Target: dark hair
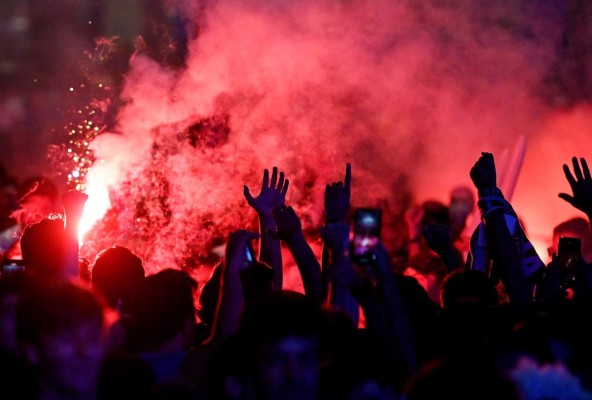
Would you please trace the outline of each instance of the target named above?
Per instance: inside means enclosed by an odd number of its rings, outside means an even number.
[[[118,245],[102,250],[97,256],[93,267],[91,271],[91,284],[103,293],[111,307],[115,307],[120,300],[123,301],[123,305],[126,306],[130,299],[131,294],[141,283],[145,277],[145,271],[142,260],[128,248]]]
[[[74,328],[82,322],[93,321],[103,324],[106,303],[100,294],[84,286],[77,281],[57,279],[53,280],[35,280],[28,283],[17,308],[17,322],[19,338],[24,341],[38,344],[44,334],[53,333]]]
[[[22,256],[27,272],[33,274],[47,277],[60,275],[64,269],[66,240],[64,229],[64,221],[61,219],[53,219],[45,218],[39,222],[27,226],[23,231],[20,242]]]
[[[424,212],[424,216],[421,223],[424,224],[432,224],[450,225],[450,219],[448,207],[447,205],[439,201],[433,200],[427,200],[422,203],[422,207]]]
[[[441,291],[441,301],[443,309],[448,309],[462,303],[478,303],[485,306],[493,306],[497,304],[498,300],[498,296],[496,288],[494,284],[486,274],[476,270],[456,270],[446,276],[442,284]]]
[[[171,268],[167,268],[146,277],[138,289],[131,297],[130,310],[132,317],[132,322],[130,334],[131,345],[141,350],[150,350],[154,348],[175,336],[183,326],[187,318],[195,315],[194,294],[197,288],[197,281],[190,276],[187,272]]]
[[[246,305],[239,326],[239,335],[249,349],[256,352],[262,344],[278,341],[290,336],[307,337],[316,336],[322,342],[326,339],[325,335],[329,330],[330,325],[328,315],[320,304],[301,293],[288,290],[280,290],[267,293],[255,298]]]

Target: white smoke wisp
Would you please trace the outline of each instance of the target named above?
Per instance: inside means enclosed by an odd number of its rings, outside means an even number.
[[[115,241],[129,245],[142,255],[149,269],[156,270],[196,254],[203,256],[233,228],[252,227],[255,216],[241,194],[244,183],[258,194],[263,169],[277,165],[291,181],[287,200],[301,216],[306,227],[316,227],[321,222],[324,185],[342,178],[346,161],[353,164],[352,204],[358,206],[388,202],[397,209],[404,190],[416,200],[435,198],[445,201],[452,186],[470,183],[467,173],[482,151],[500,152],[511,146],[517,135],[534,136],[541,129],[542,117],[550,111],[537,96],[538,87],[551,66],[562,31],[562,17],[544,2],[489,2],[483,1],[423,2],[302,0],[298,1],[215,1],[200,9],[198,38],[190,43],[186,70],[169,71],[142,54],[133,58],[123,94],[126,104],[118,116],[117,134],[104,134],[92,143],[112,196],[118,213],[111,217],[111,237],[94,244],[93,249]],[[396,186],[403,176],[410,188]]]

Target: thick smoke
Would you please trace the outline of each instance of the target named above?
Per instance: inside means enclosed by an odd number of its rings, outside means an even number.
[[[291,181],[287,202],[295,207],[307,229],[321,224],[324,185],[342,178],[346,161],[353,163],[353,206],[388,205],[395,215],[410,203],[431,198],[446,201],[451,188],[460,184],[470,185],[468,171],[483,150],[499,154],[511,148],[521,135],[528,141],[526,164],[518,183],[515,206],[524,215],[527,228],[540,229],[533,220],[552,221],[529,204],[557,203],[562,162],[568,161],[574,147],[566,143],[559,163],[557,147],[541,157],[534,152],[545,151],[547,137],[559,124],[545,90],[545,81],[557,60],[564,28],[564,11],[547,1],[391,1],[383,0],[337,1],[323,0],[279,1],[215,1],[198,8],[192,18],[198,28],[196,39],[190,42],[186,69],[169,70],[142,54],[133,57],[122,96],[126,104],[118,115],[117,133],[100,135],[92,144],[100,163],[95,164],[91,176],[109,185],[113,206],[84,248],[88,254],[114,242],[127,245],[143,256],[149,271],[172,265],[206,263],[212,248],[225,240],[229,231],[241,227],[256,229],[255,215],[242,196],[243,184],[258,194],[263,169],[277,165]],[[550,182],[532,179],[549,169],[560,178]],[[591,146],[582,139],[579,149]]]

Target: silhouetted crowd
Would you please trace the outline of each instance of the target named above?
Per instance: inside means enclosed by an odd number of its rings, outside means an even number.
[[[351,208],[352,167],[347,163],[343,180],[326,184],[323,207],[324,225],[317,229],[322,241],[322,255],[318,257],[295,209],[285,203],[291,181],[276,167],[265,171],[258,195],[245,186],[242,195],[258,216],[259,232],[241,229],[229,233],[220,262],[212,267],[210,277],[201,287],[190,273],[173,265],[147,275],[141,258],[129,248],[117,245],[103,249],[91,263],[79,259],[78,225],[88,196],[75,190],[60,194],[51,180],[38,176],[19,183],[0,170],[1,196],[0,201],[2,268],[0,279],[0,397],[20,399],[70,399],[345,400],[502,399],[507,400],[592,399],[592,327],[587,319],[592,306],[592,179],[586,159],[574,157],[563,169],[572,191],[558,196],[588,217],[571,219],[553,227],[553,242],[549,249],[550,262],[544,262],[535,250],[516,211],[498,186],[494,156],[484,151],[468,173],[475,188],[459,186],[451,191],[449,205],[432,200],[411,206],[404,215],[403,251],[392,252],[380,231],[388,223],[381,208]],[[285,287],[282,250],[290,252],[301,279],[302,291]]]

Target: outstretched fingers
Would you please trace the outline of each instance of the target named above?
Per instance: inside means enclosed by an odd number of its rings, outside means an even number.
[[[567,202],[572,205],[574,205],[574,197],[566,193],[559,193],[558,196],[559,197]]]
[[[568,182],[573,189],[574,185],[575,187],[576,181],[567,164],[563,164],[563,170],[566,178]]]
[[[346,163],[346,170],[345,174],[344,185],[345,189],[350,190],[351,184],[351,165],[350,163]]]
[[[278,179],[277,185],[276,187],[272,187],[272,188],[281,190],[283,187],[285,179],[285,176],[283,172],[280,172],[279,177],[279,181]]]
[[[269,186],[269,170],[265,168],[263,176],[262,189],[268,188]]]
[[[283,183],[283,187],[281,187],[281,194],[285,196],[288,190],[289,184],[289,179],[285,179],[285,181]]]
[[[584,179],[583,176],[582,171],[580,167],[578,158],[573,156],[572,161],[575,177],[578,181],[580,181]]]
[[[586,160],[584,159],[586,158],[580,158],[580,162],[581,161],[584,178],[588,180],[592,180],[591,174]]]
[[[274,166],[272,170],[271,180],[269,186],[273,189],[275,189],[277,184],[278,176],[278,170],[277,166]]]

